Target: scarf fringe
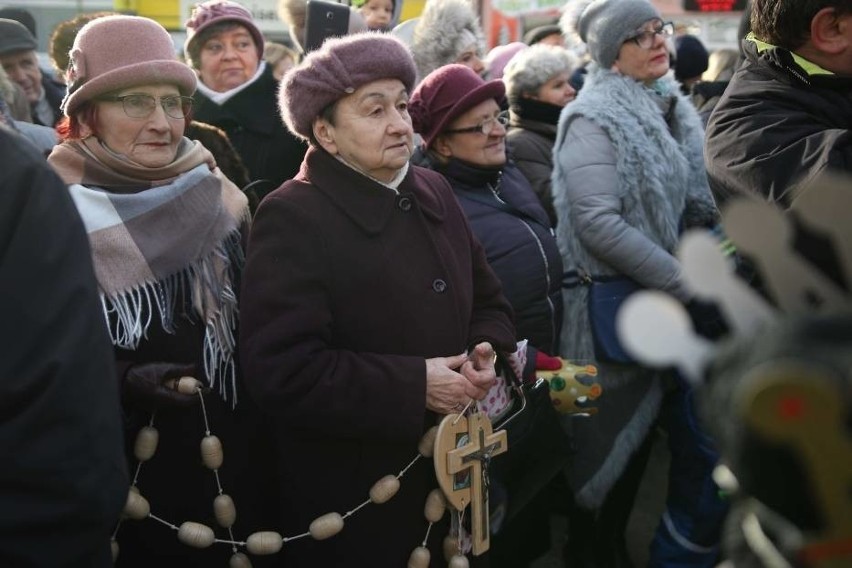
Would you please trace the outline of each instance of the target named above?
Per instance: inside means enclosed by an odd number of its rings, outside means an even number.
[[[210,388],[217,390],[220,397],[234,407],[237,402],[235,351],[236,347],[235,331],[238,314],[237,296],[232,286],[235,276],[235,269],[241,269],[244,262],[240,232],[232,231],[224,240],[205,256],[194,261],[182,270],[154,282],[147,282],[128,290],[108,296],[101,294],[101,303],[112,343],[122,349],[135,350],[142,339],[146,339],[155,310],[159,315],[163,330],[170,334],[175,334],[175,315],[182,316],[197,322],[200,314],[210,314],[206,321],[203,351],[204,374]],[[185,307],[190,307],[190,314],[183,311]]]

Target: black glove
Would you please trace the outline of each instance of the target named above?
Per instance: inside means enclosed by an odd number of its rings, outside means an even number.
[[[685,307],[692,321],[697,334],[711,340],[715,340],[726,334],[729,330],[728,326],[721,312],[715,303],[694,299],[688,302]]]
[[[190,365],[159,362],[132,365],[126,372],[122,387],[122,397],[126,402],[149,411],[153,411],[167,407],[185,407],[194,405],[197,401],[197,395],[191,395],[183,394],[171,387],[163,384],[167,381],[185,376],[196,376],[196,365]]]

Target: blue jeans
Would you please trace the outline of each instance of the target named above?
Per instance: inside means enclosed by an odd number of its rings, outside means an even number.
[[[661,423],[667,430],[671,457],[666,508],[651,544],[649,566],[655,568],[711,568],[717,565],[722,526],[728,510],[728,502],[720,497],[718,487],[711,477],[712,471],[718,460],[718,454],[711,439],[702,432],[694,409],[693,389],[681,380],[677,391],[667,396],[661,415]]]

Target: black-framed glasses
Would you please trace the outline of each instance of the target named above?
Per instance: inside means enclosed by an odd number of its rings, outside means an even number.
[[[645,49],[649,49],[653,47],[657,35],[661,36],[665,39],[671,37],[674,33],[674,24],[671,22],[662,22],[652,30],[644,30],[629,38],[625,41],[632,41],[641,48]]]
[[[158,103],[168,117],[176,119],[185,119],[192,110],[193,98],[186,96],[171,95],[157,98],[147,94],[129,94],[121,96],[114,96],[108,95],[99,97],[99,100],[122,103],[122,107],[126,115],[131,118],[148,118],[155,110]]]
[[[491,134],[498,123],[504,127],[508,125],[509,119],[503,114],[487,119],[480,123],[474,126],[443,131],[446,134],[473,133],[480,133],[487,136]]]

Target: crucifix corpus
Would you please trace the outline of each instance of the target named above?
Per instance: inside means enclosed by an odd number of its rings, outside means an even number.
[[[493,432],[491,422],[485,413],[479,412],[466,417],[455,414],[447,415],[439,426],[435,442],[434,461],[438,483],[451,506],[461,512],[471,503],[472,551],[474,555],[480,555],[489,549],[490,543],[488,491],[489,483],[489,466],[492,456],[508,451],[507,436],[505,429]]]

